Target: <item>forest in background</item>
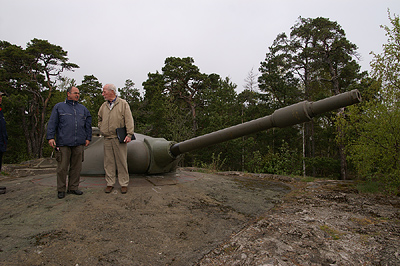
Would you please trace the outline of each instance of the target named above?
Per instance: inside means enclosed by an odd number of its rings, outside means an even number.
[[[267,48],[265,59],[260,63],[258,76],[251,70],[248,74],[244,91],[236,93],[237,85],[215,73],[209,74],[201,73],[193,58],[167,57],[161,72],[148,73],[148,79],[142,83],[144,94],[140,93],[132,80],[126,80],[124,88],[118,88],[119,96],[127,100],[130,105],[135,121],[135,132],[155,137],[159,137],[178,142],[272,114],[274,110],[305,100],[314,101],[355,89],[360,91],[363,99],[362,103],[318,116],[309,122],[282,129],[276,128],[263,131],[185,154],[181,162],[181,166],[193,166],[221,170],[288,175],[367,180],[383,184],[389,193],[398,193],[400,186],[400,111],[399,107],[400,78],[400,30],[399,17],[388,12],[389,26],[381,26],[388,39],[381,54],[375,54],[371,64],[371,73],[361,72],[358,62],[357,45],[350,42],[339,24],[326,18],[299,18],[288,34],[284,33],[278,34],[271,46]],[[8,149],[4,157],[4,163],[17,163],[31,159],[51,156],[52,151],[46,140],[46,125],[53,107],[57,103],[66,99],[66,87],[76,85],[81,93],[81,103],[87,107],[93,116],[93,126],[97,126],[97,111],[104,100],[101,94],[103,84],[93,75],[86,75],[79,85],[76,80],[65,78],[64,73],[76,69],[78,65],[69,61],[66,51],[60,46],[51,43],[47,40],[33,39],[24,48],[6,41],[0,41],[0,90],[8,94],[3,99],[3,111],[6,117],[9,140]]]

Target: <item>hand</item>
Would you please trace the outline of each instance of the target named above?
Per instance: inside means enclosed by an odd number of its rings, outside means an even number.
[[[90,143],[90,141],[88,140],[85,141],[85,146],[88,146]]]
[[[55,148],[56,147],[56,143],[54,139],[50,139],[48,142],[51,147]]]
[[[124,140],[125,143],[129,143],[131,140],[132,139],[128,136],[126,136]]]

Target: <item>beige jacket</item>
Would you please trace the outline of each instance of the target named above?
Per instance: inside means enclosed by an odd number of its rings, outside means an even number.
[[[131,138],[134,133],[134,122],[131,111],[129,105],[126,100],[117,97],[117,98],[111,110],[110,110],[108,101],[104,102],[100,108],[98,112],[98,126],[101,133],[105,138],[113,138],[117,137],[116,133],[116,129],[122,127],[126,127],[127,131],[127,135]]]

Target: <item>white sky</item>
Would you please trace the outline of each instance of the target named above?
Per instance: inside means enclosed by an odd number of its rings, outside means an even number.
[[[280,32],[289,33],[299,16],[306,18],[324,17],[339,23],[346,32],[347,39],[359,47],[358,51],[362,57],[360,64],[363,70],[369,70],[369,64],[372,58],[370,52],[380,53],[387,39],[381,25],[391,25],[388,19],[387,10],[399,16],[400,11],[400,0],[394,0],[274,0],[138,0],[0,0],[0,39],[23,47],[34,38],[44,39],[67,50],[70,62],[77,64],[81,67],[73,72],[65,72],[66,76],[76,79],[79,86],[84,75],[94,75],[102,84],[113,83],[120,88],[124,86],[125,80],[131,79],[140,90],[149,73],[161,72],[166,57],[192,57],[202,73],[218,73],[222,78],[229,77],[237,86],[237,92],[242,91],[249,72],[258,73],[258,69],[273,41]]]

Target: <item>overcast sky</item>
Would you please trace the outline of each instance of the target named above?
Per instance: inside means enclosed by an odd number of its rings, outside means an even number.
[[[229,77],[237,86],[237,92],[242,91],[246,78],[251,70],[256,74],[260,64],[276,36],[283,32],[288,33],[300,16],[306,18],[324,17],[337,22],[345,30],[347,39],[359,47],[358,51],[362,57],[360,63],[362,70],[369,70],[369,64],[372,58],[370,52],[380,53],[387,39],[381,25],[390,25],[387,9],[399,16],[400,10],[400,0],[392,0],[265,0],[125,0],[0,0],[0,39],[23,47],[34,38],[43,39],[60,46],[66,51],[71,62],[81,67],[73,72],[65,72],[66,76],[76,79],[79,86],[84,75],[94,75],[102,84],[113,83],[120,88],[124,86],[125,80],[131,79],[140,90],[149,73],[161,72],[166,57],[192,57],[202,73],[218,73],[222,78]]]

